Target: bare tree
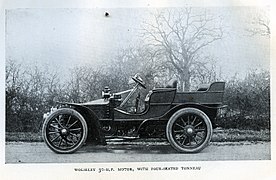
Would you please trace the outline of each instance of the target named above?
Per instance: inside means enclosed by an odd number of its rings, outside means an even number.
[[[22,81],[20,80],[20,76],[21,74],[25,74],[25,70],[24,73],[21,66],[22,65],[13,60],[8,60],[6,63],[6,78],[5,76],[6,84],[6,91],[7,89],[7,88],[14,89],[21,86],[22,85]]]
[[[251,34],[249,35],[259,35],[263,36],[270,37],[271,32],[270,27],[270,20],[268,16],[268,11],[264,10],[259,11],[261,12],[255,14],[252,18],[250,22],[250,27],[245,30]]]
[[[144,22],[143,27],[143,36],[147,45],[152,46],[158,51],[163,54],[167,67],[174,71],[181,84],[180,90],[190,91],[191,81],[194,70],[195,69],[206,65],[201,61],[204,59],[203,54],[203,49],[216,41],[221,39],[223,35],[223,32],[218,18],[208,14],[206,10],[194,13],[192,8],[185,8],[183,9],[178,9],[173,11],[169,10],[160,12],[154,15],[154,22]]]
[[[191,83],[196,85],[192,88],[197,88],[198,86],[198,84],[205,84],[210,83],[216,81],[220,79],[222,79],[221,69],[217,70],[217,65],[216,67],[217,62],[211,57],[206,57],[204,65],[196,67],[198,68],[192,68],[192,73],[190,74],[193,74],[192,82],[194,83]]]
[[[6,63],[6,88],[5,86],[6,94],[6,118],[9,119],[13,119],[13,122],[9,121],[6,121],[6,127],[14,127],[14,124],[11,124],[15,122],[18,124],[21,122],[17,122],[15,118],[14,119],[14,114],[17,114],[18,111],[17,111],[20,106],[19,104],[20,100],[18,97],[20,97],[21,90],[20,87],[21,87],[23,82],[22,83],[21,75],[25,73],[23,69],[22,71],[22,65],[13,60],[8,60]]]
[[[82,101],[81,94],[82,96],[81,87],[81,81],[83,69],[85,67],[76,67],[70,70],[71,72],[70,80],[66,83],[66,92],[67,98],[69,101],[70,102],[80,102]]]
[[[146,84],[149,89],[153,87],[155,84],[154,78],[161,75],[159,69],[160,71],[163,67],[161,66],[160,59],[160,54],[156,51],[148,47],[144,47],[142,46],[136,45],[136,47],[131,47],[121,50],[117,57],[110,66],[110,70],[117,73],[121,74],[122,78],[126,78],[128,79],[135,74],[138,73],[141,75],[146,82]]]
[[[36,65],[34,66],[29,66],[21,64],[13,60],[8,60],[6,63],[6,125],[7,131],[39,131],[42,120],[42,114],[48,110],[49,105],[53,106],[53,97],[57,96],[55,92],[56,87],[59,82],[58,75],[50,72],[46,69],[45,71],[40,67]]]

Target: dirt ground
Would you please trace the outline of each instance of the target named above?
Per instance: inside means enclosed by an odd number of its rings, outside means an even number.
[[[49,149],[44,142],[7,142],[5,149],[6,163],[83,163],[106,162],[150,162],[173,161],[210,161],[233,160],[271,160],[271,146],[270,142],[249,142],[245,141],[241,142],[236,142],[212,143],[199,153],[191,154],[185,154],[176,152],[167,142],[144,142],[140,141],[132,142],[118,142],[108,142],[108,145],[104,146],[98,146],[86,145],[73,154],[56,154]]]

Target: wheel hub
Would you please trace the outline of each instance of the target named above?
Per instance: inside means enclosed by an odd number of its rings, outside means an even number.
[[[193,126],[189,125],[187,126],[185,126],[184,130],[185,134],[189,136],[193,136],[195,134],[195,130]]]
[[[64,136],[68,135],[68,131],[69,132],[66,128],[63,128],[63,130],[62,128],[60,132],[62,136]]]
[[[193,129],[192,128],[188,128],[187,131],[188,134],[192,134],[193,133]]]

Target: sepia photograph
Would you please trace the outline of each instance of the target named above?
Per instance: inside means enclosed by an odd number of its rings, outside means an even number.
[[[213,166],[205,167],[205,163],[224,163],[253,162],[260,163],[271,162],[273,155],[271,141],[272,132],[271,81],[271,8],[267,6],[193,6],[188,5],[153,7],[149,7],[81,8],[76,7],[56,8],[37,8],[27,7],[5,8],[4,12],[4,75],[5,98],[4,105],[4,165],[9,166],[39,165],[75,164],[71,170],[75,173],[84,173],[93,172],[99,174],[153,172],[153,173],[196,172],[202,173]],[[130,163],[142,163],[143,166],[136,166]],[[113,167],[112,163],[123,165]]]

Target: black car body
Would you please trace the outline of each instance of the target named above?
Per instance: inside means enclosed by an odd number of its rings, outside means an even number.
[[[212,135],[212,130],[215,125],[215,121],[217,114],[219,108],[223,107],[223,98],[225,82],[215,82],[211,84],[200,86],[197,91],[189,92],[177,92],[176,82],[171,86],[163,88],[153,88],[147,95],[144,101],[144,107],[142,111],[138,111],[138,103],[136,102],[133,112],[128,112],[122,109],[134,92],[140,87],[146,87],[143,81],[137,74],[132,78],[136,83],[133,89],[118,93],[111,94],[107,87],[103,93],[104,98],[85,103],[59,103],[64,106],[52,112],[45,118],[43,129],[43,136],[46,143],[54,152],[61,153],[73,153],[87,141],[104,144],[107,138],[123,138],[128,139],[137,138],[166,137],[174,149],[180,152],[199,152],[208,145]],[[128,94],[125,98],[121,98],[123,94]]]

